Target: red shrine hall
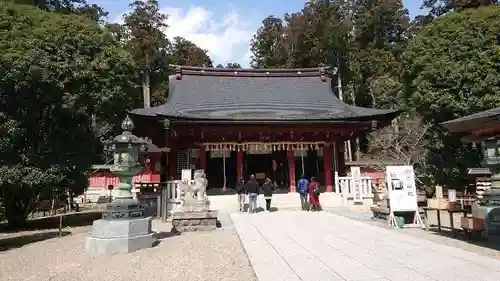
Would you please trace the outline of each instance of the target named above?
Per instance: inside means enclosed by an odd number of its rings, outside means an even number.
[[[155,107],[135,109],[129,113],[134,122],[136,135],[149,137],[162,152],[159,163],[162,180],[180,179],[182,169],[204,169],[208,179],[208,188],[234,187],[239,176],[248,179],[250,174],[255,174],[259,180],[269,177],[281,187],[293,192],[297,181],[302,174],[316,177],[327,191],[332,191],[334,170],[342,174],[345,166],[344,151],[345,141],[387,125],[400,113],[396,110],[384,110],[351,106],[341,101],[333,94],[329,69],[324,67],[301,69],[226,69],[182,66],[174,66],[176,71],[171,77],[168,98],[165,104]]]

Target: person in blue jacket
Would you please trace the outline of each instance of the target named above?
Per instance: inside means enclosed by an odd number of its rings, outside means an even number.
[[[309,210],[308,205],[307,197],[308,195],[308,190],[309,182],[304,174],[302,174],[301,179],[298,181],[297,186],[297,191],[299,194],[300,195],[301,207],[302,210],[305,211]]]

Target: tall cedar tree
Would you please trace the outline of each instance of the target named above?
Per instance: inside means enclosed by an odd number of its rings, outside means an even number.
[[[148,0],[146,1],[136,0],[129,5],[134,11],[124,15],[124,24],[129,34],[129,42],[134,55],[140,66],[142,83],[144,108],[151,106],[151,76],[162,72],[168,65],[167,54],[170,43],[164,32],[167,27],[167,15],[161,13],[159,9],[159,5],[157,0]]]

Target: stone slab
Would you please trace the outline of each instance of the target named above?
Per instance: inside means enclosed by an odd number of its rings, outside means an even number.
[[[151,229],[152,229],[151,224],[152,218],[150,217],[148,218],[142,218],[126,220],[107,220],[101,219],[93,222],[93,227],[92,236],[96,238],[123,238],[141,236],[146,235],[152,232]]]
[[[178,219],[201,219],[206,218],[208,219],[213,218],[217,218],[219,212],[215,211],[211,211],[191,212],[187,212],[181,211],[179,212],[175,212],[172,217],[173,220]]]
[[[208,212],[177,212],[173,214],[172,221],[172,232],[186,232],[205,231],[209,231],[217,229],[217,220],[218,212],[214,211],[210,211]]]
[[[148,234],[134,237],[126,238],[112,238],[108,239],[104,238],[87,237],[86,239],[85,248],[86,252],[99,255],[112,254],[128,253],[140,250],[146,248],[151,248],[156,241],[154,237],[154,233],[150,233]]]
[[[467,281],[471,280],[492,281],[500,280],[500,260],[491,258],[404,234],[399,230],[379,227],[325,212],[307,212],[280,211],[276,212],[252,214],[232,214],[231,218],[260,281],[292,281],[296,280],[313,281],[333,281],[337,280],[360,281],[376,280],[397,281],[411,280],[416,281]]]

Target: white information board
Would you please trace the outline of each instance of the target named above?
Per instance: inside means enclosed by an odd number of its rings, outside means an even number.
[[[362,203],[363,201],[362,186],[362,181],[360,167],[352,166],[351,167],[351,173],[353,188],[354,197],[353,200],[354,203]]]
[[[386,166],[386,175],[387,187],[389,195],[390,210],[389,223],[392,226],[397,228],[401,227],[394,213],[397,212],[414,212],[413,225],[423,227],[425,226],[421,218],[418,207],[416,186],[415,181],[414,171],[412,166]]]
[[[414,171],[412,166],[386,166],[386,179],[389,196],[391,212],[418,211],[417,194],[414,175]]]

